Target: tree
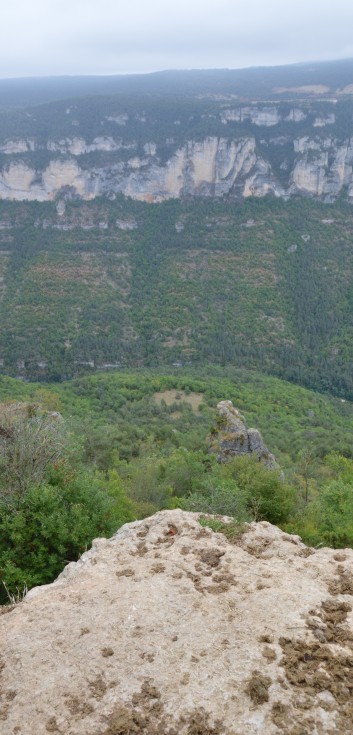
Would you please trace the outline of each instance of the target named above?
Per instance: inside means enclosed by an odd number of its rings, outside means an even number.
[[[81,553],[89,547],[94,537],[112,535],[124,522],[133,520],[136,514],[133,504],[126,496],[123,484],[116,472],[111,472],[109,479],[98,472],[91,471],[80,464],[80,458],[70,451],[70,439],[65,422],[60,414],[44,412],[35,407],[22,404],[11,404],[2,411],[0,418],[0,579],[12,595],[16,593],[16,589],[51,582],[68,561],[76,561]],[[6,597],[0,594],[0,602],[6,602]]]
[[[10,404],[2,410],[0,417],[0,496],[10,499],[23,496],[29,487],[43,481],[49,466],[59,461],[68,445],[68,437],[64,419],[58,412],[42,412],[37,406],[22,404]]]
[[[315,476],[315,472],[317,463],[317,459],[312,451],[312,450],[306,448],[301,451],[299,455],[298,462],[298,473],[300,484],[302,485],[304,493],[304,501],[306,505],[309,500],[310,482]]]

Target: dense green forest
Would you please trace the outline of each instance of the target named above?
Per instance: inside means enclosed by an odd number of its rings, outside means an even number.
[[[114,201],[66,202],[65,214],[58,216],[54,203],[0,203],[0,360],[2,373],[31,380],[62,381],[83,373],[115,367],[201,366],[212,363],[260,370],[321,391],[353,399],[353,366],[352,330],[353,298],[352,239],[353,215],[350,205],[344,202],[328,205],[298,198],[286,202],[270,199],[236,203],[211,200],[173,200],[153,206],[119,197]]]
[[[78,377],[71,381],[54,384],[32,384],[5,377],[0,378],[0,570],[2,586],[1,602],[21,596],[24,588],[52,581],[68,561],[75,560],[91,543],[94,537],[113,534],[122,523],[149,515],[160,509],[179,507],[188,510],[234,516],[240,533],[242,524],[252,520],[267,520],[301,536],[310,544],[342,547],[353,544],[352,505],[353,466],[353,406],[349,401],[322,395],[280,380],[249,371],[215,367],[174,373],[141,370]],[[218,400],[229,399],[245,414],[248,424],[260,429],[268,447],[275,453],[281,469],[273,472],[249,457],[236,458],[224,466],[208,451]]]

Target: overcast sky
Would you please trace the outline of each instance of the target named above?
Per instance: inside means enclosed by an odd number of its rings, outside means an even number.
[[[204,68],[234,68],[353,57],[353,0],[248,0],[139,0],[0,0],[0,77],[41,76],[68,74],[111,74],[145,72],[169,69]]]

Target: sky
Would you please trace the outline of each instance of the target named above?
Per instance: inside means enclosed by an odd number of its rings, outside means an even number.
[[[70,74],[116,74],[141,73],[170,69],[234,68],[347,58],[353,58],[353,3],[349,0],[179,0],[64,0],[3,0],[0,12],[0,78],[31,76],[46,76]]]

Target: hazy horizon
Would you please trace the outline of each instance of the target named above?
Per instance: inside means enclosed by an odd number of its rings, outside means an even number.
[[[302,66],[310,64],[318,65],[320,64],[349,61],[353,61],[353,52],[351,56],[338,59],[331,59],[333,58],[305,60],[290,63],[280,64],[256,64],[244,66],[230,67],[200,67],[180,68],[174,67],[157,69],[152,71],[144,71],[113,73],[83,73],[79,74],[66,72],[66,73],[49,74],[25,75],[2,77],[0,75],[0,81],[12,81],[30,79],[71,78],[80,77],[112,77],[147,76],[166,73],[181,72],[233,71],[239,71],[264,68],[265,69],[278,68],[292,66]]]
[[[113,0],[101,0],[99,4],[93,0],[35,0],[13,0],[3,11],[0,32],[0,79],[61,76],[108,76],[152,73],[169,70],[238,69],[257,67],[285,66],[291,64],[347,59],[353,57],[353,43],[351,35],[353,20],[353,6],[345,0],[336,0],[335,4],[329,2],[323,7],[320,1],[289,0],[285,5],[279,0],[269,0],[264,4],[258,0],[193,0],[182,0],[166,9],[163,0],[152,0],[147,4],[139,0],[131,0],[127,6]]]

